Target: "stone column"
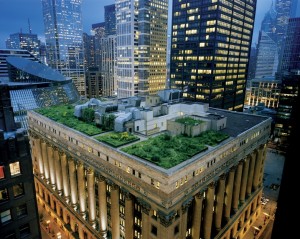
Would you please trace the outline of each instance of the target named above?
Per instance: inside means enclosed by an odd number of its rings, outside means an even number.
[[[181,214],[180,218],[181,220],[180,225],[181,223],[181,228],[180,232],[181,234],[181,238],[185,238],[186,237],[187,225],[188,209],[190,206],[192,202],[193,198],[191,198],[185,202],[182,206]]]
[[[248,197],[250,196],[252,192],[252,188],[254,172],[256,157],[256,153],[254,152],[249,156],[250,158],[249,172],[248,176],[246,192]]]
[[[49,143],[47,146],[47,155],[49,164],[50,178],[50,183],[53,190],[57,189],[56,188],[55,175],[55,169],[54,160],[53,149],[51,145]]]
[[[107,185],[104,177],[100,175],[98,178],[98,197],[99,203],[99,225],[100,235],[102,239],[106,239],[107,237],[107,208],[106,189]]]
[[[58,147],[54,147],[54,151],[53,155],[54,159],[55,167],[56,174],[55,172],[56,178],[56,188],[60,197],[62,194],[63,185],[62,182],[62,174],[61,161],[58,149],[56,148]]]
[[[68,163],[67,158],[65,153],[60,151],[59,154],[60,154],[61,164],[62,175],[63,183],[63,194],[65,199],[68,204],[70,200],[70,185],[69,180]]]
[[[134,236],[134,226],[133,228],[134,222],[134,207],[132,197],[129,192],[126,192],[125,195],[125,238],[133,238]]]
[[[140,203],[141,207],[142,215],[142,237],[143,239],[147,239],[151,238],[149,236],[150,229],[149,225],[150,225],[149,213],[151,208],[149,204],[145,203]]]
[[[221,175],[221,176],[218,182],[218,187],[216,197],[216,203],[214,215],[214,224],[217,231],[219,231],[221,228],[222,217],[224,201],[225,185],[225,175]]]
[[[95,227],[96,223],[96,211],[95,192],[95,179],[94,172],[90,167],[87,171],[87,180],[88,198],[89,217],[89,221],[92,226]]]
[[[240,161],[237,167],[234,183],[232,205],[232,207],[235,213],[238,210],[239,202],[240,189],[241,185],[241,180],[243,165],[244,164]]]
[[[75,162],[73,158],[69,157],[68,156],[69,174],[70,183],[71,195],[71,205],[75,211],[76,209],[77,211],[78,201],[77,182],[76,176],[77,172],[76,171]]]
[[[46,142],[42,141],[41,143],[42,155],[43,162],[44,172],[45,179],[47,184],[49,183],[49,179],[50,175],[49,170],[49,166],[47,152],[47,146]]]
[[[111,187],[111,214],[112,232],[112,239],[119,239],[120,237],[120,221],[119,202],[119,189],[118,185],[114,184]]]
[[[77,165],[77,177],[78,191],[79,203],[79,207],[80,213],[85,220],[86,214],[86,194],[85,190],[86,184],[84,170],[84,165],[80,162],[78,162]]]
[[[199,193],[195,196],[194,206],[194,210],[192,226],[192,239],[199,239],[200,237],[201,220],[202,216],[203,198],[203,192]]]
[[[206,194],[205,204],[204,211],[204,217],[203,221],[204,225],[203,230],[203,238],[205,239],[209,239],[211,238],[211,234],[213,215],[214,200],[214,196],[215,188],[214,183],[210,183],[210,184],[208,187]]]
[[[255,167],[254,171],[253,184],[253,188],[255,191],[258,187],[260,171],[261,170],[262,162],[263,148],[261,145],[258,150],[257,156],[256,159]]]
[[[244,162],[243,161],[243,166],[242,179],[240,193],[240,202],[243,204],[245,202],[245,198],[247,185],[248,176],[249,168],[249,158],[246,158]]]
[[[261,169],[260,171],[258,185],[261,186],[262,186],[263,182],[264,167],[265,163],[264,165],[266,157],[266,155],[267,151],[266,153],[267,147],[266,149],[266,145],[265,143],[262,147],[262,153],[261,158],[262,156],[261,163],[262,161],[261,165]]]
[[[35,147],[37,160],[38,162],[39,174],[42,179],[44,178],[44,167],[43,162],[42,155],[41,140],[39,138],[35,138],[34,140],[35,144],[34,142]]]
[[[171,223],[172,224],[175,214],[176,213],[164,214],[164,213],[159,211],[158,213],[159,217],[160,224],[159,225],[158,231],[158,235],[157,237],[162,239],[166,238],[170,238],[171,235],[174,235],[174,232],[173,227],[170,227]]]
[[[233,189],[233,185],[235,173],[235,167],[232,167],[230,170],[226,184],[225,195],[224,213],[224,218],[225,216],[226,221],[229,221],[230,217],[232,201]]]

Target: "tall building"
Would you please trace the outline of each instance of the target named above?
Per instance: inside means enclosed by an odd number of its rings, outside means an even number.
[[[140,95],[154,94],[166,87],[166,83],[167,33],[168,5],[168,0],[118,0],[114,3],[116,4],[117,58],[117,64],[116,68],[117,76],[117,94],[118,98]]]
[[[0,84],[0,163],[0,224],[1,238],[25,238],[40,239],[41,237],[34,183],[34,179],[32,171],[32,163],[28,137],[28,135],[25,130],[21,128],[15,123],[14,118],[9,91],[9,87],[5,84]]]
[[[112,35],[116,35],[116,13],[115,4],[111,4],[111,5],[104,6],[104,11],[105,29],[105,35],[107,36]]]
[[[204,239],[218,238],[223,239],[242,238],[259,216],[261,209],[262,186],[266,153],[266,144],[269,138],[271,118],[207,107],[209,104],[181,102],[178,91],[166,90],[156,95],[147,96],[144,102],[139,97],[121,98],[118,104],[111,102],[100,102],[94,99],[70,110],[69,114],[81,117],[85,109],[95,110],[95,120],[100,127],[107,125],[111,118],[115,119],[112,124],[113,131],[98,135],[100,128],[94,132],[95,136],[88,136],[85,130],[78,131],[51,119],[57,110],[49,108],[39,112],[33,111],[28,112],[31,143],[33,150],[35,182],[38,200],[72,238],[139,238],[148,239],[152,238],[179,239],[187,238]]]
[[[45,35],[47,54],[47,62],[49,66],[58,71],[67,77],[71,77],[81,96],[85,96],[85,85],[84,66],[83,43],[83,36],[82,15],[81,10],[82,0],[61,1],[47,0],[42,0],[43,15],[45,31]]]
[[[245,0],[237,1],[202,1],[174,0],[172,14],[172,39],[170,72],[171,76],[171,87],[182,89],[184,98],[194,101],[199,101],[207,103],[212,107],[238,111],[242,111],[245,97],[248,64],[252,38],[256,6],[256,0],[252,1]]]
[[[282,53],[282,47],[284,43],[288,23],[288,19],[292,16],[293,8],[296,8],[297,4],[297,0],[276,0],[273,5],[273,1],[270,10],[266,14],[262,22],[261,28],[261,32],[259,36],[258,43],[258,53],[256,65],[256,72],[255,77],[257,78],[265,76],[274,76],[280,65],[279,61],[280,61]]]
[[[7,38],[6,44],[6,48],[9,49],[21,49],[26,50],[33,55],[38,59],[41,60],[41,56],[40,51],[41,43],[39,39],[38,38],[37,34],[32,34],[31,32],[27,33],[24,33],[20,32],[22,33],[18,33],[10,34],[10,36],[8,40]]]
[[[259,36],[259,42],[257,46],[257,53],[255,71],[255,78],[262,78],[264,77],[275,76],[278,66],[278,53],[277,44],[266,32],[262,31],[260,31]]]
[[[95,35],[88,35],[87,33],[83,33],[84,54],[84,61],[85,71],[89,71],[87,70],[91,67],[95,67],[96,66],[96,62],[95,57],[96,59],[95,52],[96,54],[95,47]]]
[[[300,53],[300,45],[299,41],[300,33],[300,18],[291,18],[288,25],[282,58],[281,64],[279,68],[280,70],[278,76],[282,82],[282,86],[279,101],[279,103],[274,132],[275,138],[278,141],[285,151],[287,147],[288,138],[293,130],[291,122],[295,122],[291,118],[292,115],[296,115],[293,112],[295,105],[298,99],[299,90],[300,72],[300,61],[299,57]]]

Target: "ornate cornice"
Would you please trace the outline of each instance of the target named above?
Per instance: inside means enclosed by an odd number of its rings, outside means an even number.
[[[163,213],[165,212],[159,211],[158,210],[158,214],[160,221],[160,223],[165,227],[167,227],[171,225],[174,218],[176,214],[173,210],[171,213],[167,214]]]

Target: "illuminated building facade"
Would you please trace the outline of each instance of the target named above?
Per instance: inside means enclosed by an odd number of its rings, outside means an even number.
[[[195,101],[199,101],[207,103],[212,107],[222,108],[230,110],[242,111],[244,102],[249,57],[251,46],[256,6],[256,0],[225,1],[225,0],[213,1],[199,0],[201,1],[174,0],[173,3],[171,59],[170,72],[171,87],[183,90],[184,98]]]
[[[260,200],[262,193],[262,186],[266,153],[266,143],[269,139],[271,118],[218,109],[208,107],[208,104],[179,102],[167,104],[160,104],[159,96],[146,96],[146,102],[150,103],[147,108],[136,107],[131,111],[136,119],[127,121],[123,126],[142,141],[149,139],[149,134],[166,132],[166,129],[175,131],[179,129],[174,119],[191,115],[206,122],[205,127],[212,128],[230,136],[220,143],[190,157],[186,160],[172,167],[164,168],[154,163],[123,151],[124,146],[113,147],[108,144],[98,141],[95,137],[81,133],[33,111],[28,112],[36,188],[38,201],[52,215],[71,238],[110,238],[115,239],[126,238],[141,238],[145,239],[162,238],[166,239],[201,238],[207,239],[216,238],[224,239],[243,238],[261,212]],[[106,106],[112,109],[111,105]]]
[[[264,103],[265,107],[273,109],[277,109],[278,106],[281,87],[281,81],[277,80],[275,80],[275,77],[262,77],[264,78],[253,79],[251,80],[250,85],[250,90],[248,98],[246,104],[249,106],[256,106],[260,103]]]
[[[116,6],[117,58],[117,64],[116,68],[117,78],[117,94],[118,98],[122,98],[137,95],[155,94],[160,90],[165,89],[166,85],[166,81],[167,33],[168,0],[118,0],[115,2]]]
[[[45,35],[47,54],[47,62],[50,67],[58,71],[67,77],[71,77],[73,79],[74,83],[77,88],[80,95],[85,96],[85,85],[84,66],[83,43],[83,36],[82,15],[81,10],[82,0],[59,1],[49,0],[42,0],[43,15],[45,30]]]

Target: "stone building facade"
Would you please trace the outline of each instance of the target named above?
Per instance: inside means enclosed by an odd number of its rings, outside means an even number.
[[[60,124],[33,111],[28,112],[28,116],[37,199],[71,238],[89,239],[94,238],[104,239],[108,238],[179,239],[188,238],[197,239],[202,238],[206,239],[215,238],[225,239],[236,238],[241,239],[261,212],[260,200],[262,192],[264,165],[266,154],[266,145],[271,129],[271,118],[218,109],[208,108],[210,114],[219,114],[227,118],[226,128],[221,130],[227,133],[230,137],[218,145],[196,155],[182,163],[168,169],[164,169],[140,158],[125,153],[118,148],[114,148],[98,141],[91,137]]]

